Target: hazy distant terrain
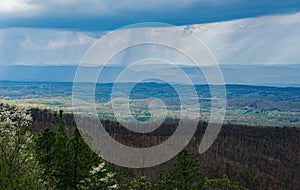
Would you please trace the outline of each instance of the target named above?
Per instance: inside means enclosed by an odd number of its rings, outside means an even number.
[[[272,126],[283,126],[300,127],[300,88],[296,87],[278,87],[258,86],[236,85],[226,85],[227,95],[227,107],[225,121],[226,123],[255,125]],[[25,104],[34,107],[45,108],[55,110],[62,109],[68,112],[72,111],[72,91],[73,83],[69,82],[14,82],[2,81],[0,84],[0,102],[15,104]],[[148,108],[149,102],[154,98],[159,98],[166,104],[168,111],[168,116],[174,118],[179,117],[180,104],[179,97],[173,87],[164,83],[147,82],[149,83],[140,83],[135,86],[131,92],[130,97],[130,107],[135,117],[141,120],[147,120],[151,115]],[[96,85],[96,91],[95,95],[96,105],[100,117],[114,119],[114,114],[112,110],[112,103],[111,94],[113,83],[108,83],[102,84],[100,83]],[[210,113],[210,108],[211,98],[209,89],[207,85],[196,85],[195,88],[199,97],[200,109],[200,115],[202,120],[208,120]],[[193,98],[190,93],[190,86],[186,85],[175,85],[175,88],[181,88],[184,93],[183,96]],[[121,83],[120,91],[127,89],[132,83]],[[189,105],[186,105],[190,112],[199,112],[199,109]],[[84,94],[88,94],[84,85],[81,91]]]
[[[239,84],[254,85],[277,86],[300,86],[300,76],[299,78],[300,65],[221,65],[221,68],[224,78],[226,84]],[[16,65],[14,66],[1,66],[0,73],[0,80],[41,82],[45,81],[50,82],[73,82],[77,68],[77,66],[32,66]],[[124,66],[108,66],[103,69],[98,82],[103,83],[109,83],[114,82],[119,73],[124,69]],[[179,66],[191,79],[196,84],[205,84],[207,83],[202,73],[198,68],[186,66]],[[127,73],[130,81],[136,80],[139,73],[132,70]],[[94,67],[88,67],[83,69],[85,69],[87,73],[94,73],[98,71],[98,68]],[[145,72],[153,72],[154,69],[150,69],[145,68]],[[169,72],[173,72],[171,68]],[[177,76],[175,72],[173,76]],[[159,78],[158,74],[157,78]]]

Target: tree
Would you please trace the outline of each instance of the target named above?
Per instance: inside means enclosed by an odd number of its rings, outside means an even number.
[[[45,189],[43,178],[42,180],[42,169],[34,155],[34,136],[31,130],[30,126],[32,121],[29,109],[25,108],[0,104],[0,179],[1,189]]]
[[[104,162],[97,154],[90,149],[83,139],[78,128],[75,129],[70,140],[66,134],[65,122],[63,120],[63,111],[59,111],[59,114],[55,114],[55,119],[54,124],[58,125],[58,128],[56,132],[45,129],[38,137],[36,147],[37,157],[44,167],[44,178],[50,180],[50,186],[53,186],[59,189],[92,189],[106,187],[112,188],[115,183],[112,176],[113,172],[112,167],[107,163],[104,168],[99,168]],[[108,181],[98,181],[103,179],[108,179]]]
[[[137,190],[135,189],[144,190],[149,190],[153,189],[152,185],[151,183],[147,181],[145,176],[142,176],[131,179],[125,178],[123,179],[121,184],[119,185],[119,189],[122,190]]]
[[[246,189],[242,187],[239,184],[231,182],[229,178],[225,173],[222,178],[223,179],[209,179],[205,178],[205,185],[206,189],[230,190],[237,190]]]
[[[89,176],[83,180],[81,180],[77,186],[79,189],[86,190],[91,190],[110,189],[116,189],[119,187],[118,186],[115,179],[114,180],[115,174],[114,170],[112,166],[113,165],[107,164],[101,159],[100,164],[97,166],[96,167],[92,167],[91,171],[89,172]]]
[[[45,180],[49,182],[51,184],[47,184],[47,187],[54,187],[55,185],[54,172],[55,174],[54,167],[54,162],[55,158],[53,153],[54,153],[54,145],[56,140],[55,138],[56,134],[48,128],[45,128],[42,133],[37,137],[35,145],[36,152],[36,156],[39,162],[43,167],[44,168],[43,172],[43,176]]]
[[[55,115],[55,119],[54,123],[58,125],[58,128],[55,136],[55,140],[53,150],[53,173],[55,180],[55,184],[58,189],[67,189],[72,186],[71,169],[71,154],[70,150],[68,146],[68,138],[66,134],[65,123],[63,120],[63,112],[64,111],[60,110],[58,115]]]
[[[117,171],[116,177],[118,184],[118,189],[121,190],[133,190],[137,189],[142,190],[149,190],[153,189],[153,186],[151,182],[147,181],[146,176],[138,176],[134,174],[134,170],[131,168],[124,167],[122,168],[118,168],[118,173]]]
[[[70,164],[71,164],[71,168],[72,188],[76,188],[80,181],[84,180],[85,178],[89,177],[90,172],[91,168],[96,166],[100,161],[100,159],[96,153],[92,151],[89,147],[84,141],[80,133],[78,128],[76,128],[72,136],[72,139],[70,140],[69,147],[71,155],[71,159]]]
[[[190,154],[187,150],[182,150],[177,156],[174,164],[173,167],[170,172],[164,175],[163,175],[157,180],[156,185],[156,189],[180,189],[184,190],[187,189],[191,190],[196,189],[204,189],[204,179],[202,175],[200,170],[200,166],[199,162],[194,155]]]

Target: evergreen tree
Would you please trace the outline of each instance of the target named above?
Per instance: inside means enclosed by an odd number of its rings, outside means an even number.
[[[81,181],[88,177],[90,172],[89,172],[93,166],[95,166],[100,163],[100,159],[96,153],[94,153],[84,141],[78,129],[79,128],[76,128],[73,134],[69,144],[69,148],[71,153],[71,168],[72,188],[76,188],[79,183],[79,181]]]
[[[55,180],[56,187],[59,189],[67,189],[71,187],[72,186],[71,169],[71,153],[68,145],[68,141],[69,141],[66,134],[65,123],[63,120],[63,112],[64,111],[60,110],[59,115],[55,115],[56,119],[54,123],[58,125],[58,129],[55,136],[55,141],[53,149],[53,169]]]
[[[194,155],[190,154],[187,150],[183,150],[177,155],[176,160],[170,172],[166,174],[161,176],[157,181],[156,185],[156,189],[168,189],[193,190],[204,189],[204,179],[202,175],[200,170],[200,166],[199,162]]]
[[[36,152],[36,156],[38,160],[42,165],[44,169],[43,174],[44,179],[49,182],[48,187],[53,186],[55,185],[54,172],[55,174],[54,167],[54,158],[55,160],[54,153],[54,145],[56,140],[55,137],[56,136],[55,132],[51,131],[47,128],[48,129],[44,129],[42,133],[37,137],[36,142],[36,148],[35,146]]]
[[[53,186],[59,189],[93,189],[97,188],[104,189],[101,187],[113,188],[116,183],[113,179],[114,174],[111,165],[107,164],[100,170],[99,166],[104,166],[104,161],[95,154],[84,141],[78,128],[75,128],[71,139],[67,138],[65,124],[63,120],[63,111],[60,111],[59,114],[55,114],[55,119],[54,124],[58,125],[58,128],[56,132],[50,131],[49,129],[45,129],[35,142],[37,142],[36,147],[37,157],[44,167],[44,178],[51,182],[48,186]]]
[[[118,189],[123,190],[137,190],[135,189],[144,190],[149,190],[153,189],[152,184],[149,182],[147,180],[145,176],[139,176],[141,177],[132,178],[134,179],[129,179],[125,177],[122,181],[122,183],[120,184]]]

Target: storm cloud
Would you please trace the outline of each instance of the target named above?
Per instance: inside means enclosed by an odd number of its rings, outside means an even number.
[[[219,0],[192,0],[188,1],[184,0],[124,0],[83,0],[50,0],[46,1],[38,0],[2,0],[0,4],[0,27],[17,27],[52,28],[58,28],[74,30],[110,30],[118,28],[122,26],[139,22],[162,22],[175,25],[181,25],[198,24],[212,22],[217,22],[243,18],[256,17],[266,15],[291,13],[300,11],[300,2],[293,0],[280,1],[264,0],[259,1],[247,0],[229,0],[225,1]]]

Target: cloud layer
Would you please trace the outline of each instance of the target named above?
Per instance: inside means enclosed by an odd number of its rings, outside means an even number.
[[[206,43],[221,64],[299,64],[300,56],[297,52],[299,51],[300,37],[299,33],[300,29],[300,13],[297,14],[269,16],[257,18],[245,19],[223,22],[189,26],[192,28],[194,34],[205,43]]]
[[[300,2],[293,0],[278,1],[266,0],[257,1],[249,0],[229,0],[225,1],[219,0],[203,0],[199,1],[193,0],[138,0],[124,0],[120,1],[116,0],[87,0],[83,1],[77,0],[50,0],[46,1],[36,0],[2,0],[0,4],[0,27],[28,27],[51,28],[58,28],[82,30],[111,30],[122,26],[139,22],[164,22],[175,25],[181,25],[222,21],[236,19],[240,18],[255,17],[263,15],[287,13],[300,11]]]
[[[300,29],[300,13],[295,14],[270,16],[244,19],[222,22],[182,26],[185,30],[186,35],[192,34],[205,43],[215,56],[219,64],[299,64],[300,56],[299,51],[300,37],[299,33]],[[89,47],[107,32],[103,31],[95,32],[47,29],[21,28],[6,28],[0,30],[0,65],[23,64],[30,65],[35,64],[39,65],[50,64],[63,65],[73,65],[78,64]],[[146,55],[152,52],[147,48],[136,48],[129,51],[124,52],[113,62],[118,63],[137,58],[137,55]],[[184,64],[183,59],[174,52],[165,52],[156,48],[166,59],[180,64]]]
[[[78,63],[85,52],[96,40],[95,36],[101,36],[103,32],[92,33],[84,32],[63,31],[50,29],[17,28],[9,28],[0,30],[0,65],[5,65],[20,64],[29,65],[66,64],[74,64]]]

